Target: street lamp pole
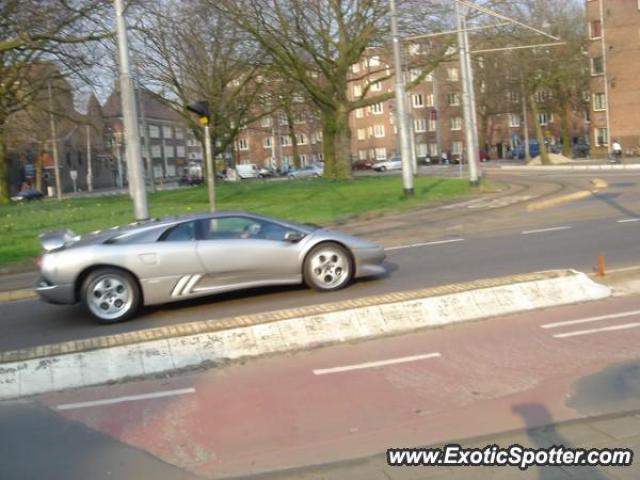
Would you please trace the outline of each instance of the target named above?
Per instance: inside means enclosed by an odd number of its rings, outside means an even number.
[[[391,26],[393,49],[395,76],[395,86],[396,114],[398,129],[400,137],[400,149],[402,164],[402,172],[404,191],[405,195],[410,196],[414,195],[413,173],[410,140],[408,131],[406,109],[405,87],[401,57],[400,40],[398,32],[397,15],[395,0],[389,0],[390,6]]]
[[[472,186],[478,185],[477,159],[479,152],[476,151],[477,139],[477,131],[474,129],[473,110],[471,103],[473,96],[472,92],[473,88],[471,66],[468,44],[468,39],[464,27],[465,22],[463,18],[464,14],[458,1],[454,0],[455,4],[457,21],[458,34],[458,50],[461,70],[462,98],[464,117],[465,140],[468,163],[469,163],[469,180]]]
[[[51,142],[53,154],[56,196],[58,200],[62,200],[62,193],[59,161],[57,141],[57,137],[55,119],[53,113],[53,101],[51,85],[51,79],[48,82],[48,92],[49,112],[51,135]]]
[[[145,185],[142,162],[139,130],[133,84],[130,72],[126,26],[124,16],[123,0],[114,0],[120,63],[120,77],[121,95],[124,129],[130,190],[134,205],[134,213],[136,220],[144,220],[149,218]]]

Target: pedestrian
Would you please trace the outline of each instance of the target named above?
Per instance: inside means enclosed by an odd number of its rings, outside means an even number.
[[[613,159],[611,159],[615,162],[619,162],[622,156],[622,147],[620,142],[619,142],[616,138],[612,144],[612,151]]]

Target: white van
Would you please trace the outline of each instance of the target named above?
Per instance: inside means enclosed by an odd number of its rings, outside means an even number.
[[[237,164],[236,169],[238,175],[241,179],[258,178],[259,170],[256,164]]]

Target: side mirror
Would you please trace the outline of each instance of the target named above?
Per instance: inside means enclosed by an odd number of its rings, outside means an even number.
[[[289,231],[285,234],[284,239],[285,241],[293,243],[296,243],[302,240],[305,236],[303,233],[295,231]]]

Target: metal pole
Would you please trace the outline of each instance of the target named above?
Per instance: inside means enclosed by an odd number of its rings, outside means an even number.
[[[149,218],[140,145],[140,139],[133,84],[130,72],[126,26],[124,16],[123,0],[114,0],[120,63],[120,76],[121,96],[125,137],[129,183],[134,205],[134,213],[136,220],[144,220]]]
[[[461,70],[462,98],[464,117],[464,124],[467,158],[472,158],[472,153],[475,148],[473,129],[471,102],[471,88],[467,60],[467,51],[463,28],[463,13],[457,0],[455,2],[458,32],[458,50]],[[477,165],[475,161],[469,161],[469,178],[471,185],[478,185]]]
[[[414,194],[412,163],[410,156],[411,152],[409,135],[407,127],[407,118],[405,106],[405,89],[401,58],[400,41],[397,22],[397,14],[395,0],[389,0],[390,8],[392,38],[395,74],[395,86],[396,112],[398,128],[400,136],[400,148],[402,164],[402,171],[404,191],[405,195],[410,196]]]
[[[415,135],[415,117],[412,110],[411,105],[410,96],[408,92],[405,97],[406,101],[405,101],[407,116],[408,127],[410,131],[410,145],[411,157],[412,169],[413,173],[417,175],[418,171]]]
[[[213,158],[211,141],[209,125],[205,123],[204,127],[205,153],[205,157],[207,169],[208,195],[209,199],[210,211],[215,213],[215,192],[213,164]]]
[[[531,159],[529,141],[528,119],[527,102],[527,96],[524,84],[524,81],[522,81],[522,89],[521,93],[522,99],[523,124],[524,132],[524,144],[525,162],[529,163]]]
[[[466,15],[462,15],[463,36],[465,45],[465,60],[467,67],[467,79],[469,91],[469,99],[471,111],[471,123],[473,142],[473,149],[467,156],[467,160],[469,163],[469,167],[471,170],[473,164],[476,170],[478,178],[482,176],[481,171],[479,167],[480,163],[479,153],[480,149],[478,131],[475,90],[474,75],[471,59],[471,56],[466,19]]]
[[[62,194],[60,173],[58,152],[56,126],[53,111],[53,100],[51,86],[51,80],[48,80],[48,87],[49,113],[50,118],[51,140],[54,163],[54,171],[56,194],[57,200],[62,200]]]
[[[144,149],[148,173],[149,183],[149,191],[153,193],[155,190],[155,181],[153,167],[153,160],[151,156],[151,149],[150,145],[148,123],[147,125],[144,106],[144,102],[142,98],[142,92],[139,79],[139,74],[138,72],[136,81],[137,87],[137,97],[144,139]]]
[[[86,125],[87,150],[87,188],[89,192],[93,191],[92,163],[91,144],[90,125]]]

